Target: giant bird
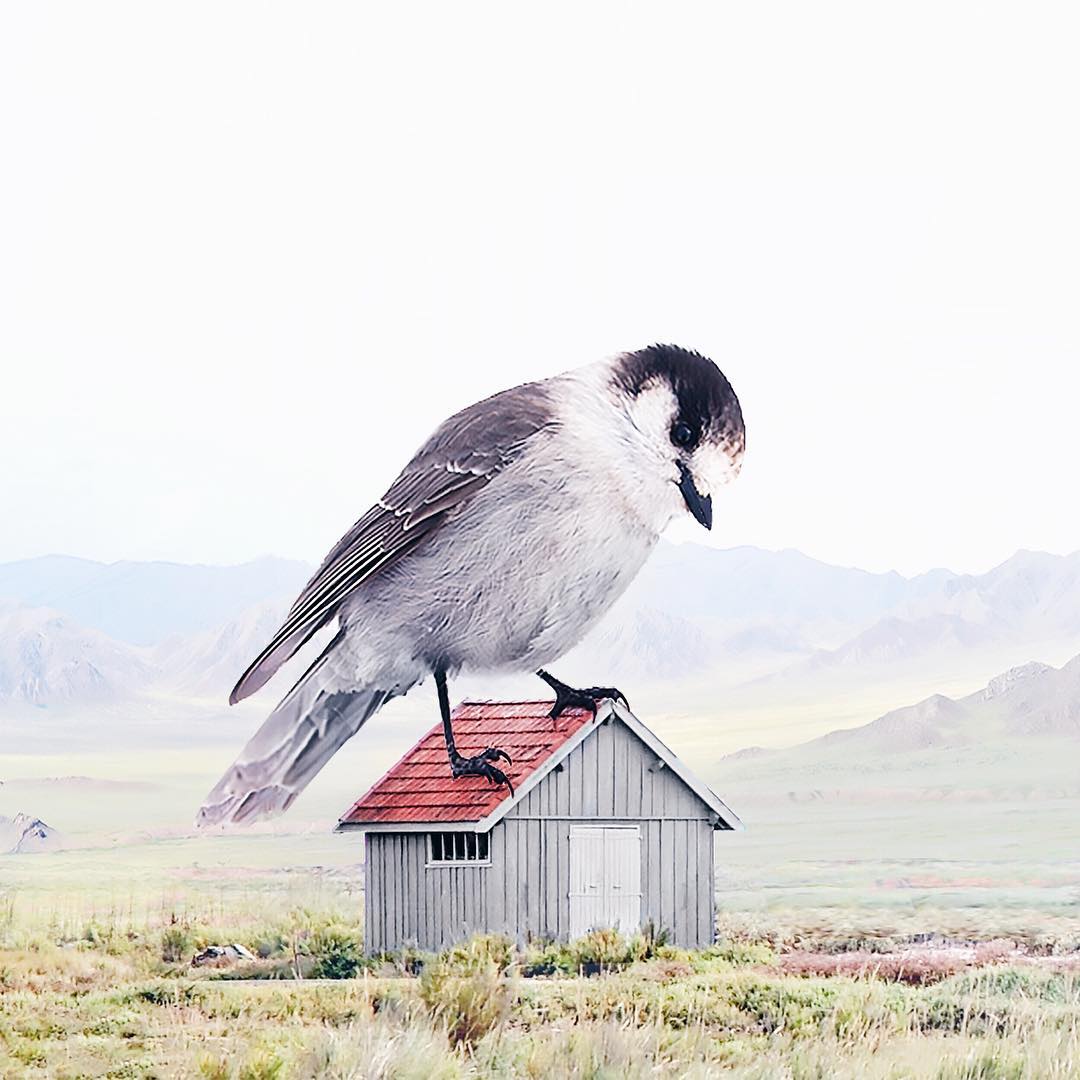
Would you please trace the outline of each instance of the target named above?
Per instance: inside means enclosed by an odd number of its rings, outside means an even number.
[[[284,811],[337,750],[383,705],[433,675],[444,729],[449,768],[455,776],[478,775],[498,784],[510,783],[499,765],[510,758],[497,746],[465,758],[455,748],[447,681],[462,671],[533,671],[555,691],[552,717],[573,706],[595,709],[598,699],[625,696],[611,687],[570,688],[546,669],[580,640],[634,579],[671,519],[687,513],[708,530],[713,525],[712,493],[738,474],[746,441],[740,402],[726,377],[708,357],[673,345],[654,345],[495,394],[452,415],[428,438],[387,490],[335,545],[295,601],[279,630],[242,675],[229,697],[233,704],[258,691],[318,630],[336,619],[337,633],[259,728],[200,808],[198,823],[245,822]]]

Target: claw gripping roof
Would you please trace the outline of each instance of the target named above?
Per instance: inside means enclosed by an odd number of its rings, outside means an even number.
[[[357,826],[376,824],[435,822],[478,823],[511,796],[504,786],[495,786],[482,777],[452,777],[440,721],[397,764],[343,815],[338,825]],[[504,749],[514,763],[496,762],[517,790],[593,717],[584,709],[565,710],[556,722],[550,719],[551,700],[523,702],[464,702],[453,711],[452,718],[456,746],[462,757],[470,757],[491,746]]]

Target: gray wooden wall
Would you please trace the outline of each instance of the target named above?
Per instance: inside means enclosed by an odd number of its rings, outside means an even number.
[[[369,953],[394,952],[406,945],[416,945],[427,951],[440,950],[476,932],[496,929],[487,922],[488,894],[493,882],[499,882],[502,876],[494,857],[490,866],[443,866],[427,868],[427,833],[367,833],[366,841],[365,880],[365,948]]]
[[[619,721],[603,723],[490,832],[491,866],[427,868],[426,833],[367,833],[365,938],[368,952],[394,951],[409,943],[427,950],[442,949],[476,931],[501,932],[521,942],[531,936],[564,940],[569,934],[569,849],[571,824],[595,823],[639,825],[642,838],[642,922],[668,929],[674,943],[697,948],[712,941],[714,922],[713,828],[710,809]]]

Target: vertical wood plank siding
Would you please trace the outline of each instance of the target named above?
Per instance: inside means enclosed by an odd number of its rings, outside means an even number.
[[[428,867],[426,833],[367,833],[365,840],[365,942],[368,953],[391,952],[408,945],[431,951],[443,949],[477,931],[500,932],[522,943],[529,937],[565,939],[569,932],[570,826],[582,823],[636,824],[640,827],[642,850],[642,922],[667,931],[676,944],[697,948],[711,943],[715,921],[714,833],[708,807],[620,722],[602,724],[490,831],[490,866]]]

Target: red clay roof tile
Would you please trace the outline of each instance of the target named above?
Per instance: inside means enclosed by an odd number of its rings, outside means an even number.
[[[355,824],[438,822],[479,822],[511,796],[505,787],[496,787],[481,777],[453,777],[450,771],[440,721],[398,763],[342,816],[341,823]],[[517,789],[592,718],[590,712],[583,709],[566,710],[556,722],[550,719],[551,700],[522,702],[463,702],[451,713],[458,752],[467,758],[490,746],[502,748],[513,758],[513,764],[498,763]]]

